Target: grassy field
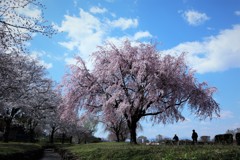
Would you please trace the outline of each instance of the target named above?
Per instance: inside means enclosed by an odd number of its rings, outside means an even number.
[[[222,145],[216,146],[199,145],[197,146],[156,146],[136,145],[132,145],[128,143],[114,143],[106,142],[104,143],[86,144],[69,146],[63,148],[65,149],[73,154],[77,157],[82,160],[93,160],[91,159],[98,160],[177,160],[175,159],[184,160],[240,160],[240,147],[235,145],[221,146]]]
[[[23,153],[28,151],[41,149],[41,145],[37,144],[29,143],[20,143],[16,142],[2,143],[0,141],[0,155],[4,155],[16,153]]]
[[[25,143],[13,142],[5,143],[1,143],[0,141],[0,160],[37,160],[41,158],[43,154],[43,149],[41,144]]]

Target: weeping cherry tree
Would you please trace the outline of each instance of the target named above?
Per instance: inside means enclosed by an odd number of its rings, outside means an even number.
[[[164,124],[177,122],[185,119],[182,111],[184,107],[188,107],[192,114],[201,119],[212,118],[214,114],[219,115],[220,109],[219,105],[213,98],[213,94],[217,89],[213,87],[208,87],[206,82],[200,83],[194,76],[194,72],[187,65],[184,58],[184,53],[178,56],[164,55],[156,49],[156,45],[141,43],[131,42],[127,40],[123,42],[120,47],[108,42],[105,46],[99,47],[98,51],[92,54],[94,60],[93,69],[89,70],[86,66],[84,61],[80,57],[76,57],[77,65],[70,65],[70,72],[65,75],[64,83],[65,87],[65,95],[67,104],[65,110],[71,113],[80,109],[88,114],[96,114],[103,113],[114,120],[116,115],[110,113],[116,113],[125,118],[130,134],[130,139],[131,143],[136,144],[136,130],[138,122],[143,118],[149,116],[152,123],[162,123]],[[116,112],[110,112],[113,108]]]

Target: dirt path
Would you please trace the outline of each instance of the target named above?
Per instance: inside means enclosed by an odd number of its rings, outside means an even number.
[[[42,158],[39,160],[61,160],[61,157],[58,153],[54,152],[54,149],[45,149],[44,154]]]

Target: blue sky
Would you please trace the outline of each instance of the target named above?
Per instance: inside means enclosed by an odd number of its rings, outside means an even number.
[[[186,59],[189,65],[196,70],[196,76],[200,82],[204,81],[208,82],[210,86],[214,86],[218,88],[217,92],[214,96],[221,107],[221,117],[210,120],[200,121],[192,115],[186,110],[183,111],[186,116],[186,121],[168,125],[156,124],[153,127],[150,121],[142,121],[143,129],[138,135],[142,135],[152,138],[159,134],[172,138],[175,133],[181,138],[190,138],[192,129],[196,130],[200,136],[205,135],[210,135],[212,139],[215,134],[225,133],[227,129],[234,129],[240,127],[240,85],[238,84],[240,79],[240,0],[145,0],[49,0],[41,0],[46,6],[44,12],[45,18],[59,30],[58,34],[49,39],[43,36],[35,35],[34,39],[30,42],[29,47],[31,53],[41,58],[43,64],[48,68],[49,76],[59,83],[66,70],[66,65],[74,63],[73,56],[78,54],[86,61],[88,66],[91,67],[91,59],[89,55],[96,50],[96,46],[102,45],[104,41],[110,41],[116,43],[127,38],[131,40],[135,40],[144,42],[155,41],[159,42],[159,50],[164,54],[170,54],[177,55],[186,51]],[[102,137],[107,137],[100,129],[95,135]],[[36,13],[37,8],[31,8],[29,12]]]

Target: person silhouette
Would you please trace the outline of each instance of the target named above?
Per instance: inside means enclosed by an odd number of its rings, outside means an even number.
[[[191,143],[196,144],[197,144],[197,140],[198,136],[197,131],[196,133],[194,129],[192,135],[192,137],[193,142]]]
[[[177,135],[175,134],[173,138],[173,140],[174,144],[179,145],[179,139]]]

